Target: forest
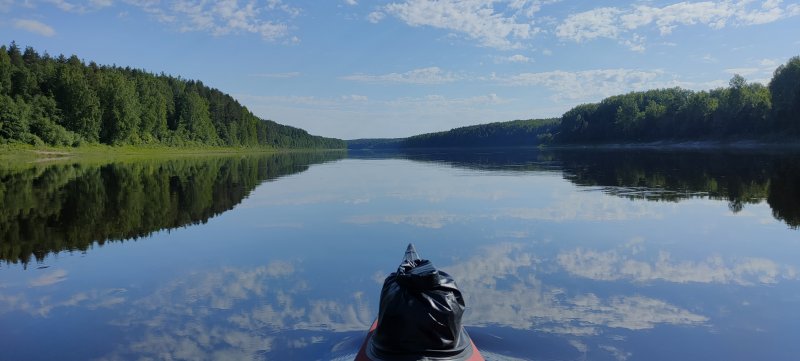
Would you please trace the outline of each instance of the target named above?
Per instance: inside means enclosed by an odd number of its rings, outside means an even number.
[[[350,149],[491,147],[586,144],[639,143],[662,141],[727,141],[750,140],[769,142],[784,142],[800,140],[800,57],[794,57],[778,67],[768,85],[749,83],[741,75],[734,75],[727,86],[707,91],[697,91],[675,88],[640,91],[609,97],[599,102],[579,105],[569,110],[559,118],[522,120],[492,123],[458,128],[443,132],[424,134],[402,139],[362,139],[348,142]]]
[[[415,148],[422,148],[434,145],[446,147],[456,147],[464,145],[475,147],[512,146],[528,146],[551,141],[550,136],[557,128],[559,121],[558,117],[551,119],[541,119],[519,120],[478,125],[458,128],[445,132],[424,134],[406,138],[402,143],[404,147]]]
[[[13,42],[8,46],[0,46],[0,143],[19,143],[56,146],[78,146],[84,144],[194,146],[257,147],[280,149],[293,148],[343,149],[347,144],[342,140],[310,135],[304,130],[259,118],[229,95],[195,80],[188,80],[163,74],[154,74],[138,69],[99,65],[93,62],[86,63],[74,55],[53,57],[46,53],[41,55],[29,46],[23,51]]]

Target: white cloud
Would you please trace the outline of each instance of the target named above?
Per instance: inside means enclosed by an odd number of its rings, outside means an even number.
[[[598,69],[572,72],[558,70],[538,73],[523,73],[507,77],[495,77],[496,81],[506,85],[517,86],[542,86],[551,90],[555,93],[554,98],[559,99],[586,99],[594,97],[604,97],[636,90],[653,88],[655,83],[664,73],[657,70],[650,71],[629,69]]]
[[[621,30],[617,21],[617,17],[621,14],[621,10],[614,8],[599,8],[588,11],[571,15],[561,24],[556,28],[556,35],[561,38],[565,38],[579,42],[600,37],[615,38],[618,36]]]
[[[286,4],[279,0],[267,0],[263,5],[256,2],[249,2],[242,4],[235,0],[226,0],[213,2],[182,0],[164,3],[156,0],[126,0],[127,3],[140,8],[151,15],[160,22],[175,25],[181,32],[201,31],[210,33],[215,36],[243,33],[257,34],[266,40],[273,41],[289,37],[289,27],[286,23],[289,18],[293,18],[302,13],[300,9]]]
[[[368,21],[372,23],[377,23],[381,21],[381,20],[385,18],[385,13],[379,11],[375,11],[370,13],[369,13],[367,17]]]
[[[348,5],[354,6],[358,4],[357,1],[358,0],[344,0],[344,2]]]
[[[509,8],[517,11],[516,16],[523,15],[528,17],[532,17],[541,10],[542,6],[559,2],[562,0],[511,0],[507,2]]]
[[[113,5],[113,0],[94,0],[75,2],[71,2],[64,0],[45,0],[63,11],[69,12],[82,13],[93,11]]]
[[[400,3],[392,3],[385,6],[383,11],[396,17],[411,26],[428,26],[455,32],[476,40],[482,45],[497,48],[513,48],[522,46],[520,41],[530,39],[541,30],[533,26],[533,21],[519,21],[521,16],[517,16],[522,9],[539,9],[534,6],[542,2],[514,1],[509,7],[514,13],[499,11],[493,7],[497,1],[491,0],[407,0]],[[525,10],[531,15],[536,11]]]
[[[433,109],[439,109],[443,111],[451,111],[453,107],[460,108],[471,107],[483,105],[501,104],[509,102],[509,100],[502,98],[497,95],[492,93],[492,94],[476,96],[464,98],[451,98],[441,95],[429,95],[424,97],[412,98],[414,97],[401,98],[385,102],[387,106],[399,107],[402,108],[410,106]]]
[[[724,70],[726,71],[724,72],[731,74],[738,74],[743,76],[747,76],[756,73],[761,69],[758,68],[729,68]]]
[[[438,84],[447,83],[459,80],[459,77],[450,72],[446,72],[437,67],[430,67],[426,68],[415,69],[404,73],[394,73],[379,75],[356,74],[342,77],[341,79],[362,82],[385,83],[431,84]]]
[[[353,94],[349,94],[351,95],[347,95],[341,96],[341,99],[345,101],[365,102],[369,100],[368,96]]]
[[[51,27],[45,24],[35,20],[23,19],[15,19],[14,22],[14,27],[20,29],[24,30],[44,36],[48,37],[52,37],[56,34],[55,30]]]
[[[437,109],[441,111],[451,111],[455,108],[461,108],[497,104],[503,104],[509,101],[494,94],[481,95],[462,98],[451,98],[436,94],[419,97],[406,97],[387,100],[373,100],[364,95],[350,94],[344,95],[334,98],[325,98],[310,96],[258,96],[239,94],[237,98],[243,101],[254,102],[258,104],[285,105],[298,105],[330,110],[350,109],[348,103],[365,103],[380,108],[393,107],[402,108],[415,107],[415,109]],[[342,100],[349,101],[343,104]],[[259,108],[256,104],[253,108]]]
[[[662,36],[670,34],[677,26],[704,25],[714,29],[720,29],[730,26],[743,26],[763,24],[794,16],[800,15],[800,5],[794,4],[783,7],[780,0],[755,1],[749,0],[739,1],[719,1],[681,2],[661,7],[654,7],[646,5],[635,5],[630,8],[604,7],[570,15],[556,27],[556,34],[559,38],[581,42],[598,38],[613,39],[635,51],[644,51],[644,36],[635,32],[642,28],[654,25]]]
[[[720,79],[698,82],[681,80],[676,74],[667,73],[659,69],[650,70],[628,69],[621,68],[619,69],[597,69],[577,71],[566,71],[558,70],[535,73],[523,73],[507,76],[492,75],[491,80],[507,86],[534,86],[543,87],[551,91],[553,101],[571,100],[576,101],[593,101],[610,96],[635,91],[641,91],[653,89],[679,87],[695,90],[704,90],[728,85],[726,79]]]
[[[748,66],[733,68],[728,68],[723,71],[729,75],[738,74],[747,78],[749,82],[756,82],[764,84],[768,84],[772,77],[774,71],[781,63],[781,61],[776,59],[763,59],[755,61],[750,61]]]
[[[532,61],[533,60],[528,57],[520,54],[516,54],[503,59],[505,60],[505,61],[513,63],[528,63]]]

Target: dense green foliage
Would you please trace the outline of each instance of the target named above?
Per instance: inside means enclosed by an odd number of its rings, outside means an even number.
[[[772,113],[770,89],[758,83],[749,84],[740,76],[736,75],[731,79],[729,87],[697,92],[678,88],[652,90],[609,97],[598,103],[577,106],[564,114],[556,140],[563,143],[608,142],[636,142],[666,140],[752,139],[759,137],[783,133],[786,129],[781,118]],[[800,78],[793,80],[800,85]]]
[[[365,138],[363,139],[356,139],[347,141],[347,145],[348,149],[369,150],[391,149],[395,149],[399,148],[401,144],[406,138]]]
[[[346,155],[343,151],[328,152],[294,152],[257,156],[142,160],[101,164],[72,163],[67,164],[0,166],[0,246],[0,258],[6,262],[29,262],[32,256],[39,260],[52,252],[86,250],[96,243],[141,237],[162,229],[170,229],[203,222],[234,207],[262,182],[306,170],[310,164],[339,159]]]
[[[341,140],[310,135],[304,130],[260,119],[230,96],[199,82],[163,75],[156,75],[135,69],[86,64],[75,56],[54,58],[46,54],[40,55],[30,47],[23,52],[13,43],[8,47],[0,45],[0,143],[17,142],[38,145],[73,146],[85,143],[100,143],[114,145],[164,144],[174,146],[190,145],[247,147],[340,149],[346,146]]]
[[[538,119],[509,121],[456,128],[449,131],[419,135],[407,138],[402,142],[402,146],[412,148],[441,147],[486,147],[509,146],[534,146],[551,140],[552,134],[558,124],[558,118],[553,119]]]

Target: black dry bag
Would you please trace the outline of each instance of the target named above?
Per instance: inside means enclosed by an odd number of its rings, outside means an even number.
[[[406,257],[396,272],[389,275],[385,280],[381,291],[378,322],[372,342],[374,350],[386,354],[410,354],[446,357],[462,353],[470,345],[468,336],[464,333],[461,322],[465,307],[462,295],[452,277],[445,272],[436,269],[430,261],[419,259],[411,244]],[[414,254],[409,258],[409,252]]]

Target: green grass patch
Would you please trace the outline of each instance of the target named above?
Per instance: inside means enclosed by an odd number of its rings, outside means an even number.
[[[20,162],[24,163],[37,162],[75,161],[140,159],[145,158],[170,158],[192,156],[217,156],[247,154],[264,154],[298,152],[307,152],[330,151],[319,149],[279,149],[264,147],[232,147],[200,146],[172,147],[161,145],[136,145],[112,146],[100,144],[81,145],[77,147],[35,146],[16,143],[18,144],[0,144],[0,160],[7,162]]]

